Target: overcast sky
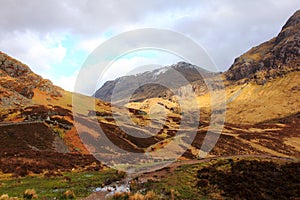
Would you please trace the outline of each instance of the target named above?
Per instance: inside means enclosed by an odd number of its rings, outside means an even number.
[[[68,90],[73,90],[76,75],[87,57],[94,49],[104,41],[123,32],[140,28],[163,28],[179,32],[192,39],[204,48],[221,71],[227,70],[233,62],[234,58],[240,55],[249,49],[277,35],[286,21],[300,6],[300,0],[177,0],[153,0],[149,1],[133,0],[6,0],[0,0],[1,4],[0,11],[0,50],[20,60],[30,66],[32,70]],[[151,63],[152,59],[140,57],[131,57],[121,62],[123,68],[133,63],[142,65]],[[161,65],[171,64],[176,61],[172,55],[157,58]],[[119,74],[115,71],[108,79],[115,78]]]

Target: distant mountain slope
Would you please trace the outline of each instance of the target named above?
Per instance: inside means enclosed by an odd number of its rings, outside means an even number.
[[[258,46],[253,48],[241,56],[235,59],[234,63],[226,73],[225,73],[228,80],[233,80],[235,81],[243,79],[255,79],[258,83],[263,84],[267,79],[274,78],[277,76],[280,76],[290,71],[300,70],[300,9],[291,17],[283,27],[281,31],[278,36]]]
[[[149,98],[155,98],[160,96],[171,97],[175,91],[176,92],[180,93],[179,88],[185,86],[190,83],[193,85],[193,89],[197,90],[201,84],[202,89],[205,85],[202,76],[209,77],[214,75],[214,73],[207,71],[196,66],[185,62],[180,62],[176,64],[151,71],[149,71],[135,75],[120,77],[113,81],[109,81],[104,84],[94,95],[95,97],[109,102],[113,93],[114,93],[113,101],[122,101],[124,97],[128,97],[131,93],[131,101],[142,101]]]

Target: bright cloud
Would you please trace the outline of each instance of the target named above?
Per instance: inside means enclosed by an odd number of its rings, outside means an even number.
[[[38,34],[30,31],[27,31],[23,33],[19,32],[15,32],[10,35],[6,35],[3,40],[0,40],[0,47],[5,50],[5,52],[14,57],[29,65],[32,70],[47,77],[48,77],[48,73],[52,68],[52,66],[56,64],[61,63],[64,58],[66,54],[67,49],[62,46],[60,37],[54,36],[50,34],[46,34],[44,37],[40,37]]]
[[[53,77],[52,76],[53,83],[56,85],[58,85],[64,88],[65,90],[70,91],[74,91],[74,88],[78,74],[78,71],[75,71],[74,73],[69,76],[61,75],[63,76]]]

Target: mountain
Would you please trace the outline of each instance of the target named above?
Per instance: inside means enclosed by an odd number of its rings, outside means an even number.
[[[174,91],[178,96],[181,93],[180,88],[185,86],[191,83],[193,87],[193,90],[200,94],[204,90],[206,90],[204,80],[203,78],[206,78],[214,76],[214,73],[208,71],[200,68],[194,65],[184,62],[180,62],[176,64],[151,71],[144,72],[139,74],[121,77],[113,81],[108,81],[99,89],[95,92],[94,96],[104,101],[110,102],[113,93],[113,102],[123,102],[125,98],[130,97],[130,101],[142,101],[150,98],[161,97],[169,98],[174,95]]]
[[[0,168],[1,173],[13,174],[13,177],[25,176],[29,174],[43,174],[46,172],[51,176],[59,171],[63,172],[75,169],[82,169],[82,166],[92,169],[97,169],[102,168],[100,162],[93,157],[82,142],[74,126],[74,116],[72,112],[72,98],[73,94],[62,89],[52,84],[50,80],[47,80],[36,74],[26,65],[2,52],[0,52],[0,153],[1,157]],[[97,101],[102,110],[108,110],[110,109],[101,102]],[[81,96],[83,102],[90,97]]]
[[[225,74],[228,80],[239,81],[237,80],[247,79],[245,80],[253,79],[262,84],[266,82],[266,80],[281,76],[286,73],[292,71],[300,71],[300,36],[299,32],[300,28],[300,9],[291,17],[283,27],[278,36],[258,46],[253,48],[241,56],[235,59],[234,63],[230,68]]]
[[[226,97],[221,101],[226,101],[226,116],[225,127],[216,146],[210,154],[214,155],[243,154],[270,154],[284,157],[288,155],[299,156],[299,129],[299,121],[300,105],[299,98],[300,94],[299,47],[299,24],[300,18],[298,10],[287,22],[276,37],[254,48],[237,58],[229,70],[221,74],[224,80]],[[186,82],[179,82],[179,84],[169,85],[173,92],[157,84],[168,84],[180,79],[171,73],[178,70],[191,85],[197,96],[197,100],[200,106],[200,119],[201,127],[193,144],[185,156],[194,157],[196,151],[200,148],[210,121],[212,103],[210,94],[205,85],[203,77],[196,72],[197,67],[191,64],[181,62],[174,65],[135,75],[121,77],[113,81],[106,82],[103,87],[98,90],[94,95],[109,102],[113,91],[115,101],[131,109],[137,110],[150,116],[160,116],[167,112],[168,119],[166,119],[165,128],[158,133],[166,133],[166,138],[156,136],[155,141],[165,141],[174,134],[171,130],[176,130],[182,117],[181,106],[171,95],[185,95],[184,91],[187,87]],[[215,74],[204,71],[205,78],[213,78]],[[149,125],[148,121],[139,120],[138,124]],[[126,102],[123,98],[129,96],[131,100]],[[195,104],[191,102],[188,107],[194,108]],[[132,139],[134,143],[143,141]],[[137,90],[130,90],[131,86]],[[114,88],[119,84],[120,88]]]
[[[80,190],[93,191],[101,185],[97,181],[94,186],[89,183],[86,187],[81,183],[87,176],[95,180],[95,175],[104,168],[105,184],[112,184],[108,176],[115,177],[107,172],[102,163],[113,165],[123,161],[120,166],[131,170],[135,168],[135,164],[141,164],[138,168],[142,170],[154,167],[154,165],[168,162],[179,152],[183,153],[174,165],[205,162],[211,161],[214,170],[206,169],[193,177],[205,179],[196,186],[210,185],[213,179],[208,179],[207,170],[215,177],[215,171],[220,175],[223,169],[229,182],[233,180],[228,175],[228,169],[235,169],[239,159],[247,158],[256,163],[253,167],[246,163],[250,170],[259,175],[265,166],[271,166],[269,171],[274,177],[278,177],[278,166],[288,170],[287,178],[295,168],[283,167],[282,162],[300,160],[300,108],[299,33],[300,11],[297,11],[286,23],[277,37],[254,48],[237,58],[229,70],[221,74],[208,72],[191,64],[183,62],[149,72],[123,77],[107,82],[93,95],[103,100],[66,91],[36,74],[26,65],[0,51],[0,171],[3,177],[0,187],[4,193],[7,187],[12,191],[22,189],[19,194],[23,195],[23,187],[31,187],[26,178],[6,180],[12,175],[16,177],[30,175],[30,180],[36,176],[42,184],[43,177],[51,177],[51,190],[56,192],[62,189],[52,181],[57,180],[68,189],[80,180]],[[222,132],[214,129],[218,122],[210,125],[212,112],[220,112],[220,110],[212,111],[211,94],[205,84],[205,80],[214,80],[215,75],[221,75],[224,80],[226,97],[216,101],[226,101],[226,118]],[[187,103],[186,107],[200,109],[200,119],[188,110],[182,113],[182,105],[173,98],[174,94],[186,97],[191,89],[196,95],[196,101],[186,98]],[[155,171],[150,183],[157,184],[158,175],[165,176],[171,181],[167,175],[181,171],[169,166],[163,170]],[[219,138],[206,160],[191,160],[199,157],[200,150],[207,147],[213,138]],[[149,162],[148,158],[140,157],[138,153],[150,154],[155,158]],[[98,171],[91,175],[84,173],[84,177],[77,177],[77,172]],[[120,105],[116,106],[101,100],[110,101],[114,91],[114,100]],[[280,165],[276,166],[269,162],[272,157],[280,160]],[[268,161],[262,168],[257,168],[260,158]],[[186,144],[190,137],[191,130],[195,130],[195,137],[190,143]],[[128,159],[128,153],[136,153]],[[184,166],[183,171],[191,173]],[[191,187],[194,193],[196,183]],[[130,97],[129,103],[123,98]],[[211,184],[214,188],[210,191],[215,191],[215,184]],[[195,173],[199,170],[192,166]],[[61,175],[61,179],[52,179]],[[175,194],[184,194],[178,190]],[[242,175],[238,169],[237,176]],[[227,189],[232,192],[230,184]],[[227,157],[228,161],[221,159]]]

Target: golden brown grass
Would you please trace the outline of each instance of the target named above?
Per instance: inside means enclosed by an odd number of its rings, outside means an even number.
[[[298,137],[292,137],[290,138],[286,138],[286,141],[284,143],[288,145],[293,147],[294,148],[298,151],[300,152],[300,138]]]
[[[33,189],[28,189],[26,190],[25,191],[23,197],[25,199],[38,199],[38,195],[37,195],[35,190]]]
[[[236,124],[250,124],[257,123],[265,121],[276,118],[279,118],[291,115],[299,111],[299,102],[300,90],[296,89],[300,82],[300,72],[293,72],[281,78],[277,78],[268,82],[264,85],[258,85],[254,83],[249,83],[245,85],[236,85],[230,86],[226,88],[227,100],[233,97],[229,103],[227,105],[226,118],[226,122]],[[238,91],[239,93],[234,98],[234,96]]]

